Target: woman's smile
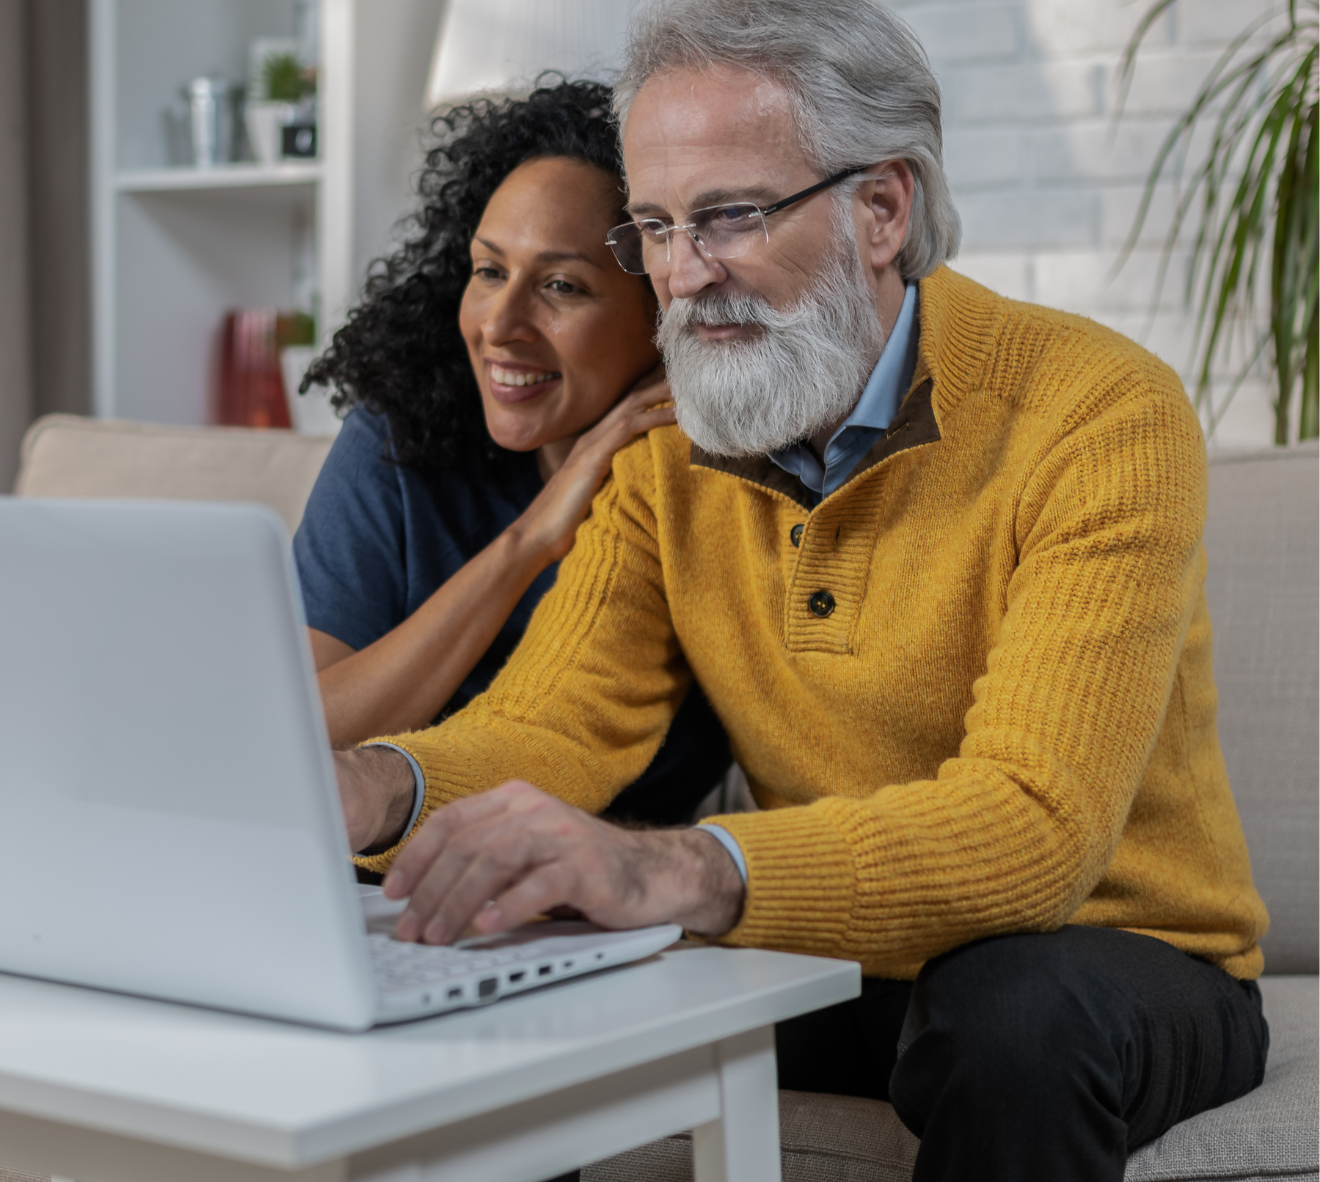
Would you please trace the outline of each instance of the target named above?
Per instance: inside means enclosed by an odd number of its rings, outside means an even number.
[[[562,373],[509,362],[498,362],[488,359],[486,363],[491,394],[499,403],[510,404],[524,402],[557,388],[562,382]]]

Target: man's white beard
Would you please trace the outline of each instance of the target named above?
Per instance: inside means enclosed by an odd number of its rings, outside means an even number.
[[[766,454],[807,438],[848,415],[883,348],[885,335],[878,319],[875,296],[863,278],[856,246],[848,234],[822,269],[819,279],[793,308],[780,312],[758,295],[715,293],[695,300],[676,298],[662,315],[656,340],[662,352],[680,429],[706,452],[730,457]],[[703,340],[696,332],[696,325],[756,325],[761,331],[744,340]]]

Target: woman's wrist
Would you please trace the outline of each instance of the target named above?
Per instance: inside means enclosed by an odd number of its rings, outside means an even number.
[[[559,539],[549,537],[539,522],[534,503],[502,533],[496,544],[502,551],[504,560],[510,569],[523,576],[528,586],[539,574],[562,556],[558,551]]]

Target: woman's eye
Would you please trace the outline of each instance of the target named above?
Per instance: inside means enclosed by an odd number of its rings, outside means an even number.
[[[557,294],[577,294],[580,290],[577,286],[565,280],[559,279],[552,280],[547,284],[548,288]]]
[[[501,274],[498,269],[490,266],[483,266],[479,265],[474,267],[473,274],[475,277],[492,280],[501,278]]]

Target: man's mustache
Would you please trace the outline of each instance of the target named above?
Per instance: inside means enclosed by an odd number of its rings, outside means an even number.
[[[691,331],[697,324],[712,327],[745,326],[774,328],[776,321],[775,309],[762,297],[743,294],[714,293],[698,298],[675,297],[668,309],[661,312],[661,322],[672,331]]]

